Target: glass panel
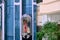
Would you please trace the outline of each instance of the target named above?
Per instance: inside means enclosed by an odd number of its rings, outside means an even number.
[[[22,7],[23,5],[22,9],[23,13],[22,11],[22,40],[32,40],[32,0],[23,0]]]
[[[20,0],[15,0],[15,2],[20,2]]]
[[[23,4],[22,2],[22,12],[23,10],[22,14],[25,14],[26,12],[26,1],[24,0],[22,0]]]
[[[26,6],[32,6],[32,0],[27,0],[26,2]]]
[[[15,5],[15,40],[20,40],[20,6],[19,5]]]
[[[32,0],[28,0],[27,2],[26,0],[26,12],[27,14],[31,14],[32,16]]]
[[[14,14],[14,6],[10,6],[8,7],[7,8],[7,17],[6,15],[7,22],[6,26],[7,24],[6,28],[7,26],[6,30],[7,28],[7,36],[13,36],[14,35],[13,31],[14,25],[14,19],[13,14],[14,16],[13,12]]]
[[[7,40],[13,40],[13,36],[7,36]]]
[[[2,3],[2,0],[0,0],[0,3]]]
[[[2,17],[2,10],[0,6],[0,40],[2,40],[2,20],[1,15]]]
[[[32,40],[32,18],[29,14],[25,13],[22,17],[22,40]],[[29,10],[29,9],[28,8],[28,10]]]
[[[10,39],[13,40],[14,36],[13,28],[14,28],[14,17],[13,16],[14,14],[13,13],[14,13],[14,6],[9,6],[9,7],[7,7],[7,11],[6,12],[8,12],[5,14],[6,16],[5,16],[5,22],[6,24],[5,24],[5,36],[6,38],[5,38],[6,40],[10,40]],[[6,9],[5,9],[6,10]],[[12,36],[12,37],[11,36]],[[12,39],[11,38],[12,38]]]
[[[14,5],[14,0],[6,0],[5,4],[6,2],[7,4],[5,5],[10,6]]]
[[[33,1],[36,2],[36,0]]]
[[[37,9],[37,5],[34,5],[34,40],[36,40],[36,14],[37,10],[35,9]]]
[[[28,6],[28,8],[26,5],[26,12],[27,14],[31,14],[32,16],[32,6]]]

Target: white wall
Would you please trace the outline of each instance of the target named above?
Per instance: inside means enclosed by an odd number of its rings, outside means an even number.
[[[41,16],[37,16],[37,25],[40,26],[47,22],[48,20],[46,19],[48,19],[47,15],[39,15]]]
[[[60,14],[53,14],[49,15],[41,15],[37,17],[37,24],[38,26],[42,25],[48,21],[54,22],[58,22],[56,23],[60,24]]]
[[[55,15],[48,15],[48,20],[52,22],[58,22],[59,25],[60,23],[60,14],[55,14],[57,15],[53,14]]]
[[[47,18],[48,18],[47,15],[42,15],[42,25],[46,23],[48,21]]]
[[[42,16],[37,16],[37,25],[40,26],[42,25]]]
[[[48,3],[53,1],[57,1],[55,0],[43,0],[43,3]]]
[[[57,12],[55,11],[60,11],[60,1],[58,1],[48,4],[40,4],[40,9],[39,7],[40,11],[40,14],[45,13],[43,14],[47,13],[50,14],[50,12],[55,12],[53,11]]]

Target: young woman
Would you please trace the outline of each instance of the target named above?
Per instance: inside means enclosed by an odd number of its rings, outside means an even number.
[[[32,40],[31,32],[30,27],[29,25],[28,27],[28,23],[31,21],[28,22],[27,17],[23,18],[23,19],[22,23],[23,21],[22,30],[22,40]]]

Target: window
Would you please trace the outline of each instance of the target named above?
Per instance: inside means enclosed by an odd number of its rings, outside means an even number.
[[[20,40],[20,6],[19,5],[15,5],[15,40]]]
[[[14,6],[10,6],[6,8],[8,9],[7,10],[5,9],[7,12],[5,15],[6,15],[5,18],[6,22],[5,20],[5,27],[6,25],[5,30],[5,40],[13,40],[14,38],[14,29],[13,31],[14,25],[14,18],[13,20],[14,16],[13,18],[14,13],[13,15],[14,11]]]
[[[26,37],[28,40],[32,40],[32,17],[28,14],[25,13],[24,15],[22,16],[22,38],[24,40]],[[29,37],[28,37],[29,34]],[[26,33],[26,34],[25,33]],[[24,35],[25,34],[25,35]]]
[[[34,10],[34,38],[35,36],[34,40],[36,40],[36,14],[37,10],[35,9],[37,9],[37,5],[34,5],[33,10],[34,8],[33,12]]]
[[[15,0],[15,2],[20,2],[20,0]]]
[[[36,2],[36,0],[33,1]]]
[[[32,7],[31,6],[29,7],[26,6],[26,13],[31,14],[32,12]]]

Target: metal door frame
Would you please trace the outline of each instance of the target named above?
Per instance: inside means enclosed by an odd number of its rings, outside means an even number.
[[[21,21],[22,17],[22,0],[20,0],[20,40],[22,40],[22,31],[21,33],[22,29],[21,30],[22,27],[22,19]],[[34,11],[33,6],[34,5],[33,0],[32,1],[32,40],[34,40],[34,12],[33,9]]]
[[[1,9],[1,13],[3,14],[1,14],[2,18],[2,40],[4,40],[4,3],[1,3],[0,5]]]

